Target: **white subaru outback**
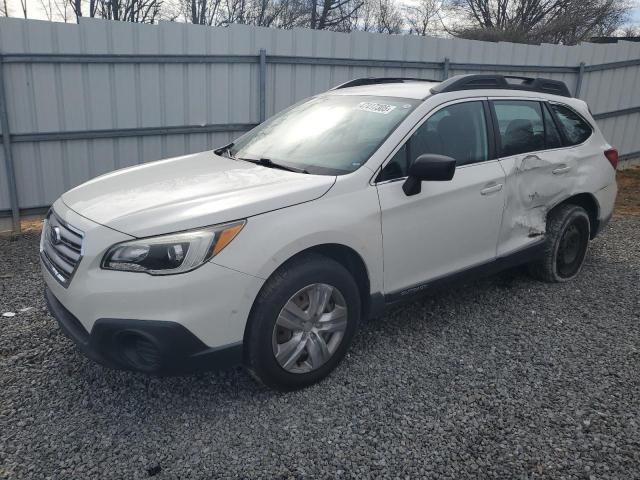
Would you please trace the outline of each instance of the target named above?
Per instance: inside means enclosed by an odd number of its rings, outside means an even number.
[[[440,283],[527,263],[535,278],[560,283],[578,275],[589,243],[611,218],[616,193],[615,172],[618,154],[603,137],[584,102],[571,97],[564,83],[545,79],[491,75],[463,75],[442,82],[394,78],[359,78],[289,107],[223,148],[120,170],[92,180],[68,192],[55,202],[45,221],[40,248],[49,309],[84,354],[106,366],[162,374],[171,374],[242,364],[262,383],[281,390],[308,386],[329,374],[344,356],[362,319],[379,314],[386,307]]]

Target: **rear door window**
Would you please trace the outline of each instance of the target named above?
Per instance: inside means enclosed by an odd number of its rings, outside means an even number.
[[[579,115],[571,109],[565,106],[557,104],[549,104],[558,119],[562,127],[568,145],[576,145],[584,142],[591,135],[592,130],[589,124]]]
[[[539,102],[533,101],[503,100],[492,101],[498,125],[501,146],[500,150],[502,157],[542,150],[545,148],[545,133],[541,107]]]

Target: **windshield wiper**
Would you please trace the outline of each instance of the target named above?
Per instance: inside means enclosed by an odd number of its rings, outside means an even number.
[[[274,168],[299,173],[309,174],[310,172],[305,169],[302,169],[285,165],[280,163],[273,162],[273,161],[267,158],[253,159],[243,158],[239,158],[242,160],[253,163],[270,168]]]
[[[234,144],[232,141],[231,143],[230,143],[219,148],[213,151],[216,155],[220,155],[221,156],[226,153],[227,158],[236,159],[231,155],[230,151]]]
[[[308,170],[289,166],[282,164],[274,162],[267,158],[254,159],[246,158],[237,158],[231,154],[231,149],[235,144],[232,142],[213,151],[217,155],[225,155],[229,158],[236,160],[241,160],[261,165],[270,168],[275,168],[293,172],[300,173],[309,174]]]

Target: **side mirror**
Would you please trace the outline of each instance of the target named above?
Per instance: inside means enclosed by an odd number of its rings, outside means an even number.
[[[421,181],[448,181],[452,179],[454,175],[456,166],[456,160],[450,157],[436,154],[422,154],[413,162],[409,168],[407,180],[403,183],[403,191],[408,196],[414,195],[421,192]]]

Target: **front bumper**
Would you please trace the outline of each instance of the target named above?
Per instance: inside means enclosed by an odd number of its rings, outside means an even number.
[[[98,319],[93,325],[91,332],[87,331],[80,321],[60,303],[48,287],[45,287],[45,298],[49,311],[56,319],[64,333],[73,340],[79,350],[92,360],[111,368],[139,371],[157,374],[180,374],[206,370],[229,368],[242,363],[242,342],[214,348],[208,347],[184,326],[173,321],[157,321],[126,319]]]
[[[105,252],[113,245],[134,238],[83,217],[67,207],[59,199],[52,207],[60,220],[83,232],[82,255],[72,279],[62,285],[43,264],[42,273],[48,292],[50,308],[66,332],[84,353],[99,362],[112,367],[161,372],[184,371],[193,369],[197,360],[208,366],[218,363],[226,367],[227,354],[216,354],[231,347],[238,347],[232,357],[237,360],[251,306],[264,282],[262,279],[218,265],[211,261],[192,271],[174,275],[155,276],[142,273],[103,270],[100,265]],[[159,357],[159,364],[148,368],[129,359],[123,345],[130,349],[149,350],[149,355]]]

